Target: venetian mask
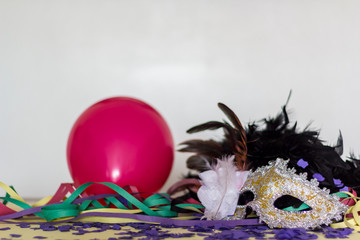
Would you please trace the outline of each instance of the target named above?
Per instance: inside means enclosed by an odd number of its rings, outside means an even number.
[[[234,216],[236,218],[244,218],[246,207],[251,207],[263,222],[267,223],[269,227],[296,228],[294,227],[314,228],[323,224],[330,224],[334,218],[336,220],[341,220],[343,213],[347,210],[347,206],[341,203],[336,195],[330,195],[328,190],[318,188],[319,183],[315,178],[308,182],[306,173],[296,174],[294,169],[287,169],[288,161],[280,159],[272,162],[267,166],[262,167],[249,174],[247,179],[240,192],[240,197],[244,194],[252,194],[253,200],[244,205],[238,206]],[[289,211],[276,207],[278,201],[285,201],[289,197],[296,198],[300,201],[306,204],[309,208],[301,211]]]

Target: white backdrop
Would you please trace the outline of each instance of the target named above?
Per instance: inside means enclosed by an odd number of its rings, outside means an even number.
[[[339,128],[343,134],[346,154],[352,151],[360,155],[359,131],[360,73],[360,1],[309,0],[283,1],[268,0],[258,1],[225,0],[221,1],[204,0],[102,1],[58,1],[40,0],[30,1],[0,0],[0,181],[13,185],[23,197],[43,197],[53,193],[61,182],[71,181],[66,162],[66,141],[72,125],[82,111],[95,102],[111,96],[131,96],[144,100],[156,108],[166,119],[172,131],[176,144],[188,139],[205,135],[188,136],[185,131],[196,124],[211,120],[223,120],[224,116],[215,104],[221,100],[235,111],[244,124],[278,113],[285,102],[290,89],[294,91],[288,108],[293,111],[290,118],[298,120],[300,128],[313,121],[312,127],[322,129],[321,137],[331,144],[336,143]],[[173,171],[164,189],[187,172],[185,165],[187,154],[176,153]]]

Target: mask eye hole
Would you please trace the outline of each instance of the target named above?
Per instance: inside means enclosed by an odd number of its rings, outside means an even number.
[[[246,204],[254,200],[255,196],[253,192],[249,190],[243,192],[239,195],[238,204],[239,205],[248,205]]]
[[[312,210],[312,208],[299,199],[290,195],[283,195],[275,200],[274,202],[274,206],[279,209],[287,211],[308,211]]]

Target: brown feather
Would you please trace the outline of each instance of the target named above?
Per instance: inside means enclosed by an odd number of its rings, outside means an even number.
[[[180,143],[180,145],[184,145],[186,146],[177,151],[184,152],[193,152],[201,154],[205,154],[207,155],[216,157],[221,156],[223,148],[221,144],[213,140],[205,140],[193,139],[195,140],[190,140]]]
[[[187,130],[187,133],[194,133],[206,130],[215,130],[224,127],[225,124],[221,122],[215,121],[209,121],[209,122],[195,126]]]
[[[247,140],[245,131],[241,123],[235,113],[223,103],[219,103],[218,105],[230,121],[232,125],[226,122],[211,121],[198,125],[187,130],[187,133],[195,133],[207,130],[215,130],[221,128],[224,130],[225,138],[222,142],[217,142],[213,140],[204,141],[195,139],[184,142],[180,144],[185,146],[178,151],[185,152],[192,152],[197,154],[192,156],[188,160],[188,168],[203,171],[206,169],[205,163],[210,163],[222,156],[227,154],[231,154],[235,155],[235,162],[239,169],[247,169]]]
[[[222,103],[218,103],[218,107],[222,110],[234,126],[235,130],[236,129],[239,136],[235,137],[235,141],[233,142],[233,146],[235,155],[235,159],[237,164],[240,169],[242,169],[246,168],[247,148],[247,142],[246,133],[240,121],[234,112],[228,107],[224,104]]]
[[[203,155],[193,155],[188,158],[186,164],[187,162],[187,168],[201,172],[205,171],[210,169],[210,166],[215,164],[217,162],[216,158],[211,157]]]

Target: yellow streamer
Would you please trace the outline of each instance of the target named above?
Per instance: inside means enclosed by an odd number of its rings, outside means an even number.
[[[353,193],[347,192],[343,192],[350,196],[347,198],[345,198],[341,201],[352,200],[350,199],[354,200],[355,204],[354,205],[349,207],[349,208],[344,215],[344,221],[336,223],[331,224],[330,226],[334,228],[347,228],[345,227],[356,229],[354,230],[360,231],[360,218],[359,214],[360,208],[360,197],[357,197],[352,194]],[[351,214],[352,214],[353,217],[346,217]]]
[[[141,222],[145,222],[143,221],[134,219],[113,217],[100,217],[90,216],[88,217],[84,217],[74,220],[76,221],[91,222],[114,223],[120,223]],[[12,198],[22,202],[30,206],[34,207],[38,207],[45,206],[52,198],[52,196],[48,196],[31,205],[29,204],[22,198],[11,188],[3,182],[0,182],[0,187],[4,189],[10,196]],[[120,213],[138,214],[144,212],[140,209],[128,209],[106,208],[101,208],[99,209],[88,210],[80,212],[80,214],[94,212]],[[18,222],[20,221],[26,223],[43,222],[47,222],[46,220],[41,218],[35,217],[24,216],[21,220],[17,219],[8,219],[7,222]],[[171,218],[174,219],[179,219],[188,220],[198,218],[193,216],[186,216],[186,213],[181,216]],[[15,205],[11,204],[7,206],[15,211],[19,211],[23,208]],[[200,210],[193,207],[184,207],[184,209],[187,209],[202,213]],[[57,219],[57,221],[70,219],[73,217],[65,217],[67,218]],[[149,208],[154,211],[159,210],[162,210],[158,208]]]
[[[11,198],[21,201],[25,203],[25,202],[14,190],[4,183],[2,182],[0,182],[0,187],[4,189],[10,196]]]
[[[0,187],[4,189],[10,196],[10,197],[14,199],[22,202],[29,205],[29,206],[34,207],[44,206],[45,205],[51,200],[52,196],[45,197],[34,204],[28,204],[24,199],[20,197],[18,193],[17,193],[11,188],[6,184],[0,181]],[[21,207],[11,204],[10,204],[6,206],[15,211],[19,211],[19,209],[23,209]]]
[[[52,198],[54,196],[48,196],[40,200],[31,206],[34,207],[43,206],[47,204]]]

